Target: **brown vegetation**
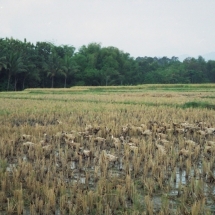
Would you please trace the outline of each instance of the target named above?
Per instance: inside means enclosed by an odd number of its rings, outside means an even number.
[[[69,102],[53,100],[15,100],[18,105],[14,106],[14,100],[4,99],[2,106],[10,111],[10,115],[0,115],[1,120],[0,147],[0,214],[54,214],[58,212],[62,214],[209,214],[214,203],[215,165],[214,167],[215,143],[214,125],[215,119],[214,110],[201,111],[197,109],[177,109],[170,107],[155,106],[150,108],[143,105],[126,105],[107,103]],[[161,97],[173,100],[174,96]],[[116,94],[116,100],[122,98]],[[98,99],[102,99],[102,95]]]

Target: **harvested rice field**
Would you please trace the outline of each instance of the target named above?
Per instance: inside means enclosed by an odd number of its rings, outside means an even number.
[[[114,87],[75,87],[67,89],[27,89],[21,92],[0,92],[0,215],[13,214],[48,215],[52,214],[63,215],[69,214],[80,215],[102,214],[109,215],[165,215],[169,214],[182,215],[215,214],[215,84],[207,84],[203,85],[149,85]]]

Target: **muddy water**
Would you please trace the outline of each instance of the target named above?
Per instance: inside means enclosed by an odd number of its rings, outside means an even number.
[[[205,203],[205,207],[209,209],[213,213],[215,213],[214,199],[215,195],[215,183],[206,183],[205,178],[204,181],[201,177],[203,173],[201,162],[199,162],[198,169],[198,174],[196,177],[195,174],[194,169],[191,168],[188,178],[186,171],[177,167],[175,173],[175,181],[169,178],[167,184],[170,184],[170,189],[167,191],[158,190],[154,192],[151,198],[153,203],[154,213],[158,213],[159,209],[163,207],[167,203],[169,208],[173,213],[175,213],[180,204],[180,191],[183,195],[183,187],[187,187],[191,185],[191,180],[194,180],[197,184],[199,180],[203,180],[203,185],[202,189],[206,199]],[[72,172],[72,178],[65,178],[65,181],[72,184],[76,183],[85,186],[89,186],[90,189],[95,190],[97,185],[94,179],[95,171],[98,166],[86,166],[87,160],[83,160],[83,167],[79,170],[79,163],[73,160],[68,163]],[[133,175],[134,169],[132,163],[125,164],[124,158],[119,157],[119,161],[115,163],[109,162],[108,175],[111,178],[117,178],[121,179],[126,177],[127,174]],[[7,166],[6,171],[11,172],[15,171],[17,167],[17,163],[12,163]],[[138,194],[142,200],[146,194],[144,192],[144,188],[142,190],[138,190]],[[25,154],[22,158],[22,161],[27,162],[31,162]],[[98,167],[97,174],[98,179],[102,174]],[[30,214],[26,208],[24,214]],[[55,153],[56,158],[58,159],[59,153]],[[59,163],[56,163],[56,167],[60,168]],[[55,213],[60,215],[60,210]],[[144,164],[142,164],[141,168],[144,168]],[[128,207],[132,203],[128,202]],[[86,178],[86,174],[90,175]],[[215,171],[212,172],[215,174]],[[132,180],[135,182],[135,179]],[[141,202],[144,204],[144,201]]]

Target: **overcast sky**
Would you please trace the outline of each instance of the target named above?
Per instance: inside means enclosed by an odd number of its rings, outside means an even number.
[[[29,41],[34,43],[38,41],[50,41],[57,45],[65,44],[74,46],[77,50],[83,45],[87,45],[92,42],[100,43],[103,47],[112,46],[116,47],[125,52],[129,52],[132,57],[145,56],[155,56],[159,57],[166,56],[179,56],[185,54],[196,56],[215,51],[215,0],[0,0],[0,38],[10,37],[21,40],[25,38]]]

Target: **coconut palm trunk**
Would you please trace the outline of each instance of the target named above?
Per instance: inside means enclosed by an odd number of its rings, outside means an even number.
[[[54,76],[52,76],[52,83],[51,88],[55,87],[54,86]]]
[[[9,74],[8,77],[7,90],[8,92],[10,83],[11,75],[12,74]]]
[[[65,75],[64,87],[65,89],[67,85],[67,77]]]

